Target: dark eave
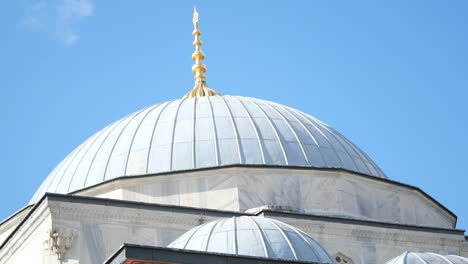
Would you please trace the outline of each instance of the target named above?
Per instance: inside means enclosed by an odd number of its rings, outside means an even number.
[[[176,263],[206,264],[206,263],[229,264],[235,264],[239,263],[248,264],[288,264],[293,263],[316,264],[320,264],[315,262],[309,262],[293,260],[267,259],[269,258],[248,256],[244,256],[216,253],[187,250],[150,246],[128,244],[124,244],[121,248],[104,262],[104,264],[128,264],[132,263],[149,264],[159,264],[163,263],[167,264]]]

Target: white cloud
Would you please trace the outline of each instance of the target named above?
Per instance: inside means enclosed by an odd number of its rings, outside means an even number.
[[[74,45],[79,39],[79,35],[73,28],[73,24],[94,14],[94,6],[91,0],[34,0],[29,2],[25,10],[25,13],[21,20],[21,25],[30,30],[43,31],[52,34],[66,45]]]

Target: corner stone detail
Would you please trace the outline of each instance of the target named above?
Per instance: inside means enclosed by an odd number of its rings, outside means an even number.
[[[64,261],[67,250],[71,248],[73,240],[77,237],[77,232],[69,228],[55,228],[51,229],[47,232],[48,234],[48,238],[46,241],[46,247],[51,251],[56,254],[58,259],[60,262]]]

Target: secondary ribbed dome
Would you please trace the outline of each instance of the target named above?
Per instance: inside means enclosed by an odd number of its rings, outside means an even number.
[[[262,257],[276,259],[296,260],[320,263],[334,263],[326,252],[318,242],[302,231],[289,225],[273,219],[258,217],[241,216],[223,219],[207,223],[196,227],[188,231],[167,247],[200,251],[238,255]]]
[[[50,174],[32,198],[32,204],[46,192],[59,193],[67,193],[79,190],[117,177],[139,175],[234,164],[257,164],[327,168],[339,168],[384,178],[384,174],[372,160],[356,146],[331,127],[312,117],[297,110],[274,103],[257,99],[237,96],[209,96],[170,101],[143,109],[124,118],[99,131],[78,147],[61,162]]]
[[[405,252],[401,255],[385,263],[388,264],[468,264],[468,259],[460,256],[452,255],[443,255],[432,253]]]

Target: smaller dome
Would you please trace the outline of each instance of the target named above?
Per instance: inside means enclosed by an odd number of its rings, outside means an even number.
[[[434,253],[426,253],[410,252],[406,252],[401,255],[385,263],[386,264],[468,264],[468,259],[460,256],[452,255],[442,255]]]
[[[238,255],[261,257],[276,259],[295,260],[322,263],[334,263],[328,254],[319,243],[304,232],[289,225],[273,219],[258,217],[241,216],[217,220],[196,227],[188,231],[169,245],[168,247],[173,248]]]

